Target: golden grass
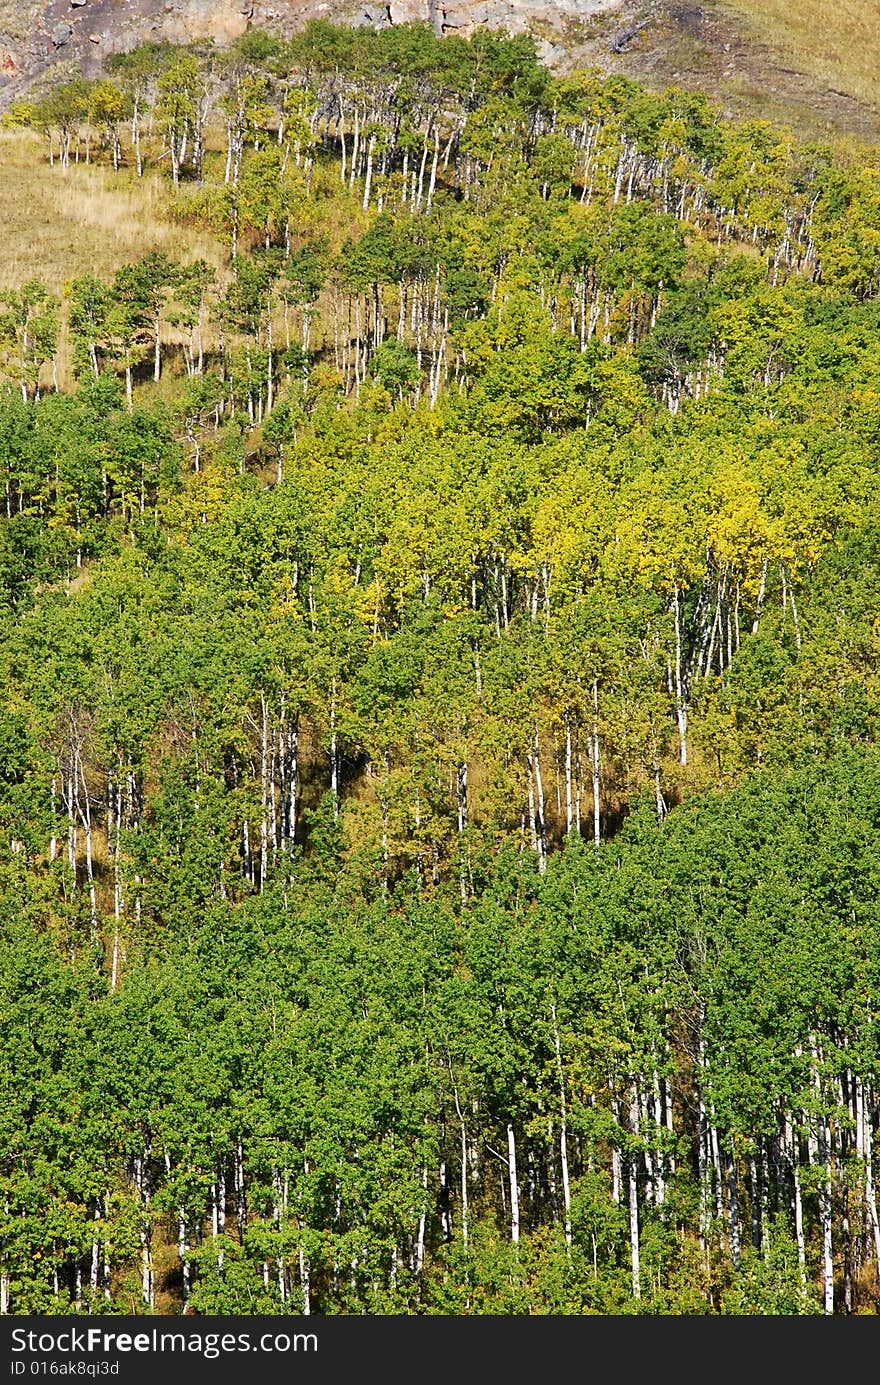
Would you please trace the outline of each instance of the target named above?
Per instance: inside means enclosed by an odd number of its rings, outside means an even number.
[[[123,264],[134,260],[153,249],[161,249],[185,262],[201,257],[218,267],[225,261],[223,247],[205,231],[171,222],[164,214],[168,191],[160,175],[152,172],[139,181],[128,169],[114,175],[112,168],[82,162],[65,170],[47,163],[45,142],[33,133],[22,131],[0,131],[0,286],[17,287],[34,277],[44,281],[56,293],[72,278],[90,272],[108,278]]]
[[[741,22],[760,40],[772,48],[795,69],[818,86],[851,96],[871,107],[877,107],[880,98],[880,0],[723,0],[722,9]]]

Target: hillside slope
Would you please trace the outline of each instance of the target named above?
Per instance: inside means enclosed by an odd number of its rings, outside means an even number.
[[[770,116],[814,134],[851,133],[870,140],[880,138],[880,117],[876,76],[880,54],[880,3],[876,0],[806,0],[795,8],[780,0],[705,0],[700,4],[671,0],[463,0],[269,0],[26,0],[0,0],[0,108],[53,65],[96,71],[105,55],[151,40],[229,42],[251,26],[290,31],[316,16],[377,27],[417,20],[431,23],[438,32],[467,34],[481,24],[512,33],[533,31],[543,60],[557,70],[583,65],[626,74],[655,87],[675,83],[706,91],[733,113]]]
[[[602,24],[587,25],[586,42],[576,47],[576,59],[598,61],[603,68],[621,71],[653,86],[672,82],[705,91],[733,113],[778,119],[810,134],[852,133],[872,141],[880,137],[880,88],[876,76],[880,63],[880,3],[876,0],[807,0],[795,7],[782,0],[703,0],[702,4],[677,3],[673,0],[650,4],[637,0],[617,14],[619,35],[610,42],[623,52],[602,54],[607,32]]]

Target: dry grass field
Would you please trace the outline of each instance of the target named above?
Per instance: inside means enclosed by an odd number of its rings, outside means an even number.
[[[0,287],[18,288],[30,279],[40,279],[59,297],[70,280],[90,272],[108,279],[121,266],[156,248],[185,263],[201,257],[220,269],[227,257],[222,246],[206,232],[173,220],[167,214],[169,190],[161,175],[150,171],[140,180],[128,168],[115,175],[109,166],[81,163],[66,170],[48,164],[46,143],[31,131],[0,129]],[[57,377],[63,388],[72,384],[65,314],[62,317],[56,362]]]
[[[110,168],[80,163],[65,171],[48,165],[45,142],[29,131],[0,131],[0,284],[16,287],[33,278],[40,278],[58,293],[67,280],[90,271],[103,276],[152,249],[161,249],[184,261],[201,257],[218,266],[223,260],[223,250],[211,236],[173,222],[163,214],[168,193],[160,176],[153,173],[138,181],[127,169],[115,176]]]

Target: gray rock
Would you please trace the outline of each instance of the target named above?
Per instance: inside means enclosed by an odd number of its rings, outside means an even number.
[[[429,5],[422,0],[392,0],[388,7],[391,23],[397,25],[414,21],[426,21],[429,16]]]
[[[391,21],[389,7],[377,5],[366,5],[359,19],[355,23],[355,27],[364,27],[371,26],[375,28],[387,27]]]
[[[566,57],[566,50],[561,44],[557,44],[545,39],[540,39],[535,46],[539,59],[548,67],[552,68],[563,63]]]
[[[488,24],[492,22],[493,13],[499,14],[505,19],[509,8],[505,3],[496,3],[492,0],[488,2],[482,1],[475,4],[453,4],[446,7],[443,12],[443,21],[445,26],[449,28],[463,28]]]
[[[69,41],[74,31],[68,22],[60,22],[53,30],[50,37],[52,43],[55,48],[59,48],[65,46]]]

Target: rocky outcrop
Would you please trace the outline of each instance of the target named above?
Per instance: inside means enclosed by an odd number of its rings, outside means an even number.
[[[429,22],[438,33],[454,33],[466,36],[482,25],[514,35],[532,30],[542,39],[542,52],[549,61],[564,55],[563,37],[567,27],[625,7],[625,0],[479,0],[325,0],[133,0],[0,0],[0,105],[5,104],[20,86],[57,62],[79,66],[87,73],[96,72],[106,55],[151,41],[228,43],[253,26],[289,33],[313,17],[378,28],[415,21]]]
[[[556,0],[551,4],[536,0],[445,0],[394,0],[386,5],[366,5],[356,19],[380,27],[417,20],[431,23],[439,33],[456,32],[466,36],[481,26],[516,34],[533,30],[562,30],[568,21],[582,21],[599,14],[621,8],[622,0]]]

